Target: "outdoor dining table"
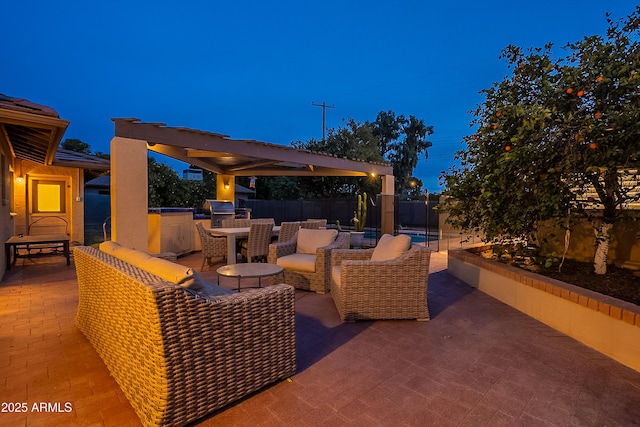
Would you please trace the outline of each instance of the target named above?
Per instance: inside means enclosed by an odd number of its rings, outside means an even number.
[[[205,228],[206,232],[214,236],[223,236],[227,237],[227,260],[228,264],[235,264],[237,255],[236,250],[236,238],[248,238],[250,227],[223,227],[221,228]],[[274,226],[272,232],[274,236],[278,235],[281,226]]]

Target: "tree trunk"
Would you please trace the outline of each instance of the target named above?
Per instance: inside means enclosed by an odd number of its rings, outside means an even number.
[[[610,231],[613,225],[610,223],[602,223],[599,229],[593,229],[596,236],[596,247],[594,259],[594,269],[596,274],[604,275],[607,271],[607,259],[610,237]]]

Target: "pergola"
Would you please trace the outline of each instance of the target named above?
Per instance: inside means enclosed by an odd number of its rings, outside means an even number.
[[[112,238],[127,246],[147,249],[147,220],[148,206],[147,149],[213,172],[217,174],[217,198],[221,200],[234,200],[235,176],[380,176],[382,180],[382,233],[393,233],[394,203],[394,180],[392,167],[386,164],[367,162],[252,140],[235,140],[226,135],[180,127],[170,127],[161,123],[146,123],[130,118],[112,118],[115,125],[115,135],[111,142]]]

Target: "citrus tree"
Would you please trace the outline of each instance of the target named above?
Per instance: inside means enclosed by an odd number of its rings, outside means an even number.
[[[624,215],[629,204],[639,199],[638,172],[640,157],[640,53],[638,41],[640,6],[628,18],[615,22],[607,15],[609,27],[605,36],[589,36],[566,46],[562,55],[554,56],[552,44],[526,50],[508,45],[501,57],[508,63],[510,75],[483,92],[485,99],[474,112],[475,133],[465,138],[467,148],[455,154],[460,164],[442,175],[448,198],[445,208],[453,225],[466,229],[482,229],[488,239],[510,237],[529,242],[536,240],[536,229],[541,220],[556,220],[565,225],[566,218],[587,217],[592,219],[596,241],[594,264],[596,273],[604,275],[611,227]]]

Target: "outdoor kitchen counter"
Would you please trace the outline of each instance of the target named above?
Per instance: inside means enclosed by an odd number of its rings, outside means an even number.
[[[193,209],[181,208],[155,208],[149,209],[148,220],[148,253],[155,254],[171,252],[180,255],[188,253],[195,250],[194,241],[194,234]]]

